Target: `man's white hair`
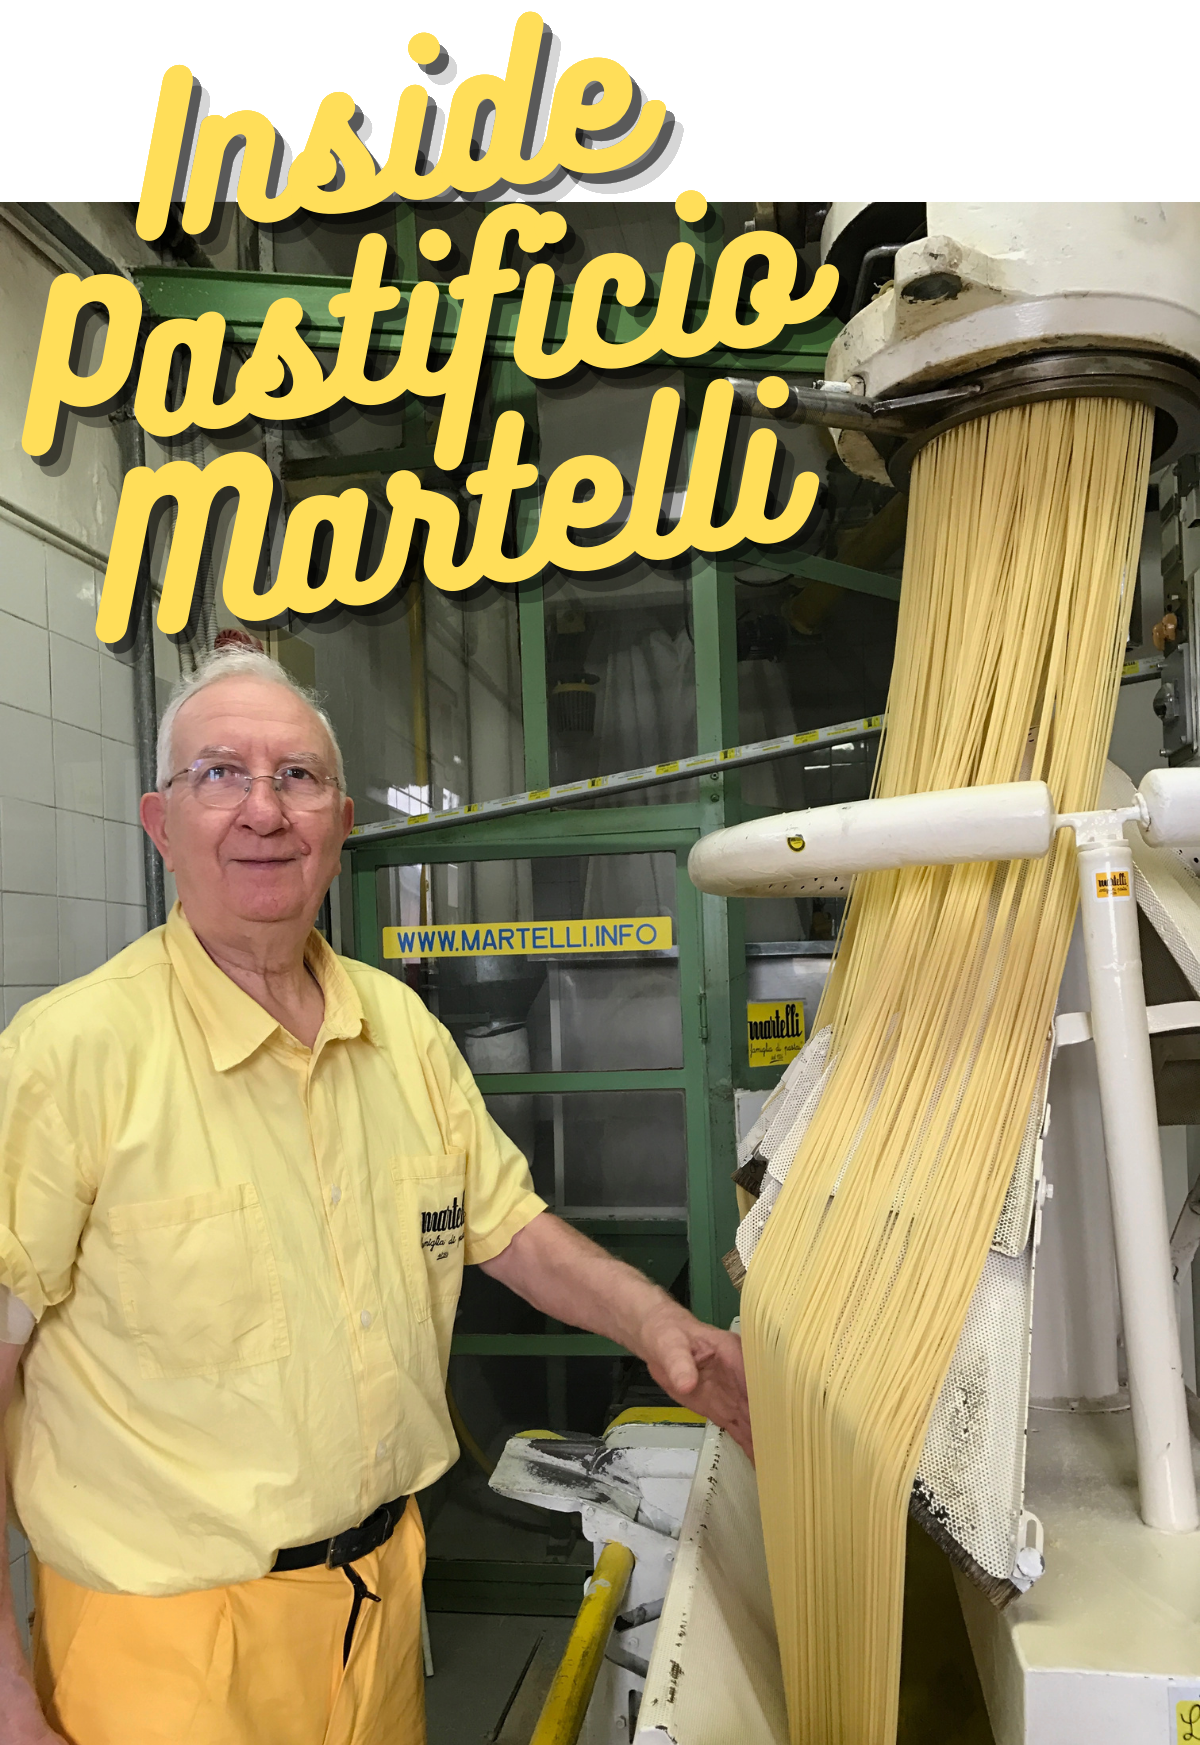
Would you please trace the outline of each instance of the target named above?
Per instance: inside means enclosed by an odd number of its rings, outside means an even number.
[[[182,706],[200,691],[226,678],[249,677],[280,686],[304,702],[319,719],[329,736],[333,749],[339,786],[345,787],[344,764],[335,729],[315,692],[297,682],[279,662],[262,652],[242,647],[229,647],[207,654],[192,675],[176,684],[159,724],[157,740],[156,782],[160,792],[177,772],[173,759],[173,731],[176,718]]]

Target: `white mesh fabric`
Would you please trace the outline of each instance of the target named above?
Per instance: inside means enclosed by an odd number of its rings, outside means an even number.
[[[914,1484],[924,1509],[988,1574],[1004,1581],[1014,1569],[1023,1502],[1033,1271],[1033,1242],[1028,1240],[1024,1253],[1014,1256],[991,1249],[970,1304],[966,1320],[930,1422]]]
[[[736,1243],[743,1265],[747,1266],[821,1096],[833,1065],[831,1054],[832,1028],[828,1025],[814,1034],[787,1068],[737,1152],[739,1167],[757,1159],[767,1165],[758,1199],[738,1228]],[[1051,1053],[1049,1040],[1041,1076],[992,1246],[1009,1255],[1021,1254],[1028,1240],[1034,1200],[1036,1168],[1045,1111],[1045,1092]]]
[[[1011,1575],[1017,1553],[1023,1504],[1034,1259],[1033,1225],[1051,1050],[1048,1038],[1041,1074],[994,1239],[928,1429],[915,1485],[923,1510],[988,1574],[1004,1581]],[[760,1196],[738,1228],[736,1243],[743,1266],[749,1263],[833,1068],[831,1026],[818,1031],[790,1065],[738,1152],[740,1165],[757,1158],[767,1163]]]
[[[769,1163],[783,1148],[783,1143],[814,1086],[824,1073],[832,1037],[832,1027],[826,1026],[813,1034],[790,1063],[765,1103],[757,1121],[744,1138],[738,1149],[739,1166],[757,1157]]]
[[[1012,1176],[993,1239],[992,1248],[1014,1258],[1023,1253],[1028,1243],[1032,1221],[1042,1137],[1045,1123],[1046,1096],[1052,1053],[1052,1039],[1048,1039],[1037,1091],[1028,1118],[1016,1167]]]
[[[833,1028],[826,1026],[815,1033],[789,1065],[754,1127],[743,1141],[738,1154],[739,1166],[757,1158],[767,1165],[758,1198],[740,1225],[736,1235],[736,1247],[743,1266],[747,1266],[814,1112],[832,1066],[830,1055]]]

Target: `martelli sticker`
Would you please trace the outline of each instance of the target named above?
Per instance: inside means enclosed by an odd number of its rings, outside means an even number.
[[[747,1006],[747,1029],[749,1065],[755,1067],[786,1065],[800,1052],[805,1040],[804,1013],[802,1003],[794,1001],[750,1002]]]
[[[1095,875],[1096,893],[1097,899],[1118,898],[1128,898],[1130,893],[1129,873],[1121,869]]]
[[[672,919],[668,916],[654,917],[491,924],[439,927],[389,927],[383,929],[383,955],[386,960],[460,956],[541,955],[611,952],[650,952],[671,949],[673,942]]]

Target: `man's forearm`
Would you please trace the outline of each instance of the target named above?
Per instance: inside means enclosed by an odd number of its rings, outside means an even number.
[[[636,1354],[644,1356],[647,1323],[663,1315],[688,1314],[666,1291],[552,1214],[542,1213],[515,1236],[505,1251],[481,1268],[541,1311],[569,1325],[606,1336]]]
[[[568,1324],[607,1336],[644,1360],[653,1377],[673,1399],[724,1427],[752,1458],[752,1442],[741,1343],[735,1335],[704,1325],[664,1290],[548,1212],[542,1212],[516,1234],[504,1251],[482,1268],[543,1312]]]

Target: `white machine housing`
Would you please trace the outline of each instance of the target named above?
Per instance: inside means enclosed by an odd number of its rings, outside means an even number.
[[[1200,365],[1200,205],[1147,203],[1029,204],[930,202],[927,207],[927,236],[901,246],[895,256],[893,281],[847,323],[829,350],[825,380],[848,384],[856,393],[873,399],[906,393],[1034,353],[1088,350],[1152,354]],[[887,483],[888,470],[868,435],[843,430],[836,439],[845,464],[864,476]],[[822,236],[822,256],[862,207],[838,202],[829,208]]]

